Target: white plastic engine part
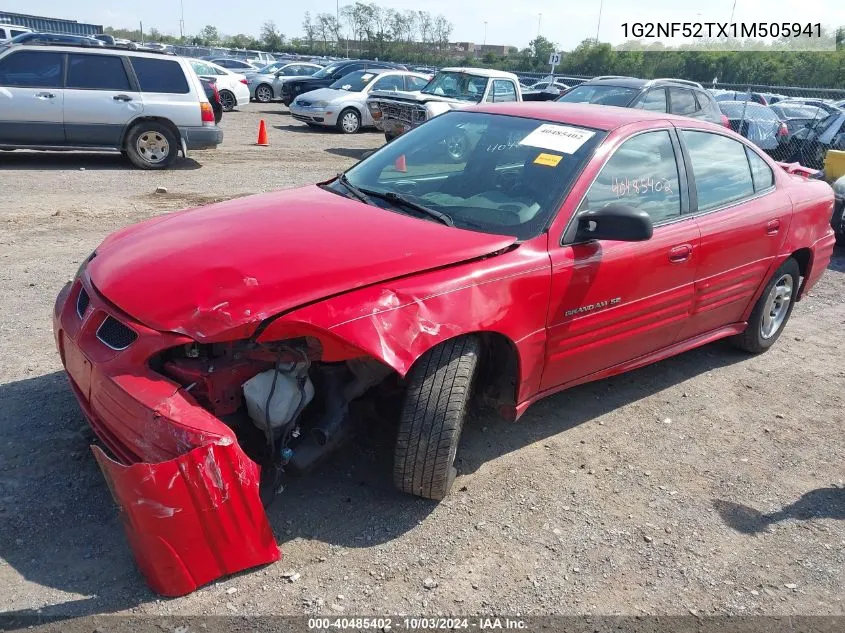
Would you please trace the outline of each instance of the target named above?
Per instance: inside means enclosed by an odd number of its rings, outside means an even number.
[[[257,427],[267,431],[267,399],[273,389],[273,393],[269,406],[269,426],[275,429],[285,426],[290,422],[297,411],[301,411],[314,397],[314,386],[307,374],[307,368],[304,362],[281,368],[277,373],[274,368],[258,374],[243,384],[243,390],[249,416]],[[275,375],[275,389],[272,388]],[[300,389],[300,382],[304,383]]]

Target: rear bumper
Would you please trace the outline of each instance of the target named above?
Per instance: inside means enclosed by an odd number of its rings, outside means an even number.
[[[213,149],[223,141],[223,130],[216,126],[188,127],[183,127],[179,128],[180,132],[186,143],[187,149],[192,150]]]
[[[120,511],[132,552],[152,589],[166,596],[183,595],[222,575],[278,560],[281,556],[259,497],[260,468],[243,453],[231,429],[192,400],[182,387],[150,369],[147,360],[161,350],[188,342],[184,336],[153,331],[116,310],[103,300],[84,277],[67,286],[59,293],[54,310],[54,336],[73,391],[95,434],[114,456],[114,460],[97,447],[92,448]],[[107,317],[115,318],[138,335],[123,351],[110,348],[98,338],[97,331]],[[88,296],[87,304],[78,302],[83,288]]]

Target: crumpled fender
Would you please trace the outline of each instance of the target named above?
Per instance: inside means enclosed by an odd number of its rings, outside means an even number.
[[[112,460],[98,446],[92,446],[92,451],[107,481],[113,497],[119,508],[126,533],[137,564],[152,589],[163,596],[179,596],[187,594],[218,577],[279,560],[281,556],[259,496],[260,467],[246,456],[237,443],[224,441],[199,447],[168,461],[157,463],[139,463],[127,466]]]

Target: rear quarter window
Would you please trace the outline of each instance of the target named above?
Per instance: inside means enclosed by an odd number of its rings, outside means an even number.
[[[132,57],[131,61],[142,92],[178,94],[188,94],[190,90],[188,82],[182,67],[178,61],[166,59],[154,59],[138,57]]]

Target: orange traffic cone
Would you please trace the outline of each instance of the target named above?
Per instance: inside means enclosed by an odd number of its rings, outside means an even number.
[[[258,139],[256,145],[261,146],[269,146],[269,142],[265,122],[262,118],[260,121],[258,133]]]

